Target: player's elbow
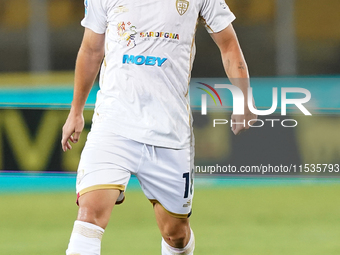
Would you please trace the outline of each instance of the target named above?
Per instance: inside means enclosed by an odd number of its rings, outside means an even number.
[[[237,40],[235,39],[231,39],[222,47],[220,47],[220,50],[222,57],[225,56],[229,56],[230,59],[233,56],[238,56],[242,55],[240,46]]]

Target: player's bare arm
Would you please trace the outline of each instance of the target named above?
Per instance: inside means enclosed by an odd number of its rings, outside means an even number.
[[[247,99],[248,95],[249,79],[249,75],[248,68],[241,49],[235,32],[232,25],[230,25],[222,31],[210,34],[220,50],[224,68],[226,73],[233,85],[239,87],[243,93],[245,99]],[[248,121],[252,119],[256,119],[256,115],[250,112],[248,108],[247,100],[244,100],[245,101],[244,110],[244,115],[232,115],[232,123],[243,123],[245,120],[245,125],[241,124],[233,124],[232,130],[236,136],[238,134],[242,131],[249,129]]]
[[[74,92],[73,99],[70,112],[66,121],[63,127],[63,131],[61,143],[63,151],[66,151],[72,148],[69,141],[75,143],[79,140],[80,134],[84,127],[84,121],[83,114],[84,106],[99,70],[104,54],[105,34],[98,34],[89,29],[85,28],[84,36],[77,58],[75,71]]]

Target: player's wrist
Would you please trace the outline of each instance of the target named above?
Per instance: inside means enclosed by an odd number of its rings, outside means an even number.
[[[71,115],[78,117],[76,116],[80,117],[83,116],[83,107],[79,107],[72,105],[71,104],[70,115]]]

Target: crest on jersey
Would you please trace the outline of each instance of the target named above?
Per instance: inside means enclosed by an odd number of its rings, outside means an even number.
[[[189,2],[185,0],[176,0],[176,8],[179,14],[182,15],[186,12],[189,6]]]

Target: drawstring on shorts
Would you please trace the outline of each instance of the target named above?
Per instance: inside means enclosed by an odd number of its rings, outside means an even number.
[[[147,154],[151,160],[156,161],[157,159],[155,150],[155,146],[151,145],[148,145],[144,144],[144,146],[143,146],[145,150],[147,153]],[[149,148],[147,147],[151,147],[151,151]]]

